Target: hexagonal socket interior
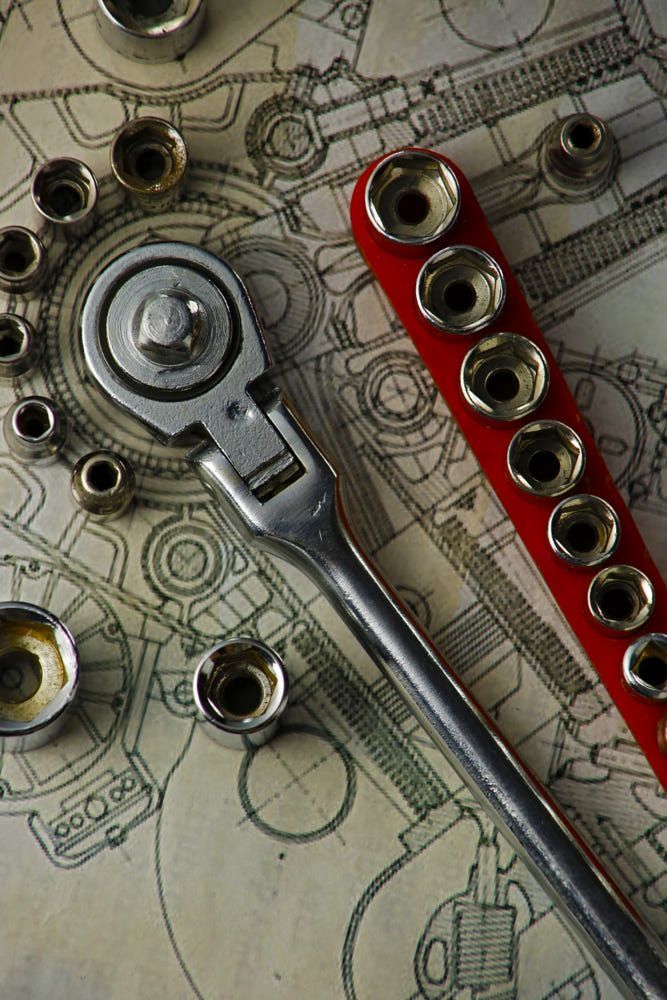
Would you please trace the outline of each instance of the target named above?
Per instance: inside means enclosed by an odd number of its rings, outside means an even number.
[[[554,509],[549,520],[548,533],[549,542],[554,552],[562,559],[572,565],[585,567],[597,565],[611,556],[617,547],[620,537],[620,524],[617,514],[609,504],[601,498],[586,494],[580,494],[565,499]]]
[[[29,371],[37,360],[39,354],[37,337],[33,325],[24,317],[10,313],[0,314],[0,379],[8,379],[16,377]]]
[[[53,401],[45,397],[31,396],[15,401],[5,415],[3,423],[4,434],[9,448],[20,460],[46,464],[55,461],[66,439],[67,425],[65,414]]]
[[[615,138],[604,121],[598,117],[588,113],[577,113],[557,121],[547,134],[544,161],[545,175],[548,182],[563,194],[590,194],[607,182],[614,173],[618,160],[618,152]]]
[[[463,334],[477,331],[490,324],[498,315],[504,303],[506,290],[504,275],[495,260],[483,251],[469,245],[455,245],[446,248],[433,255],[423,266],[417,280],[417,301],[420,312],[431,323],[443,331],[456,334]]]
[[[561,495],[574,486],[582,476],[585,466],[585,451],[580,438],[569,426],[557,421],[537,421],[522,428],[515,434],[508,449],[507,464],[510,475],[515,484],[525,491],[534,495],[551,497]]]
[[[463,395],[470,406],[481,415],[497,420],[513,421],[535,411],[544,399],[549,386],[549,368],[545,357],[537,346],[525,337],[511,333],[499,333],[483,339],[468,352],[462,365],[460,382]]]
[[[27,228],[19,226],[8,226],[0,230],[0,290],[12,293],[26,293],[37,289],[47,275],[47,259],[45,247],[37,235]]]
[[[591,582],[588,594],[589,609],[595,620],[611,630],[625,632],[633,630],[643,625],[648,619],[653,611],[655,596],[654,588],[647,576],[634,567],[627,565],[609,567],[600,571]]]
[[[181,134],[170,122],[157,118],[146,117],[133,120],[119,130],[111,145],[111,168],[116,179],[123,189],[140,200],[144,206],[164,206],[166,195],[171,200],[179,193],[187,171],[188,157],[187,147]]]
[[[135,488],[135,474],[129,463],[121,456],[109,451],[96,451],[83,456],[76,464],[72,472],[71,483],[72,494],[76,503],[95,520],[108,521],[118,518],[124,513],[133,499]]]
[[[667,636],[663,633],[651,633],[637,640],[627,648],[623,660],[623,678],[634,692],[645,698],[659,701],[667,699]],[[667,717],[664,717],[659,728],[659,740],[663,754],[667,752]]]
[[[439,238],[452,227],[458,215],[460,204],[460,191],[458,181],[452,170],[438,158],[428,153],[407,150],[393,153],[377,165],[368,182],[366,190],[366,209],[371,223],[382,235],[396,242],[415,245],[425,244]]]
[[[91,169],[82,161],[71,158],[58,158],[46,162],[39,168],[33,179],[32,186],[32,200],[41,217],[65,232],[78,236],[84,235],[93,226],[98,195],[97,181]]]

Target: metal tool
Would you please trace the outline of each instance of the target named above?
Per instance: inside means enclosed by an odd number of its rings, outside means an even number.
[[[82,316],[83,350],[92,376],[109,397],[166,443],[189,431],[203,438],[188,457],[208,488],[260,547],[298,565],[316,582],[440,748],[569,919],[572,929],[591,949],[627,995],[667,997],[667,966],[660,943],[644,926],[536,780],[521,763],[359,547],[351,533],[342,510],[337,475],[271,380],[269,353],[244,284],[229,266],[196,246],[164,242],[135,249],[116,259],[96,280],[87,297]],[[169,347],[162,355],[155,345]]]
[[[82,161],[67,156],[46,161],[40,166],[33,178],[31,193],[33,203],[41,221],[45,221],[54,227],[56,231],[69,238],[79,238],[89,233],[95,224],[98,190],[97,180],[92,170]]]
[[[15,401],[5,413],[3,427],[6,442],[11,451],[23,462],[45,465],[54,464],[64,445],[67,435],[67,420],[61,408],[49,398],[40,396],[28,396]]]
[[[77,649],[71,634],[59,619],[41,607],[23,602],[0,602],[0,747],[11,752],[34,749],[55,738],[61,728],[68,710],[76,694],[79,672]]]
[[[101,450],[86,454],[75,464],[71,477],[71,489],[73,498],[77,505],[93,520],[101,522],[115,520],[125,513],[134,496],[136,478],[133,468],[123,456],[107,450]]]
[[[201,32],[205,16],[205,0],[96,0],[95,13],[100,32],[105,41],[122,56],[146,63],[161,63],[181,58],[192,48]]]

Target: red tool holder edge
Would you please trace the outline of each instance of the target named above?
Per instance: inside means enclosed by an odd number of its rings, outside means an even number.
[[[366,212],[365,195],[368,179],[385,154],[369,165],[356,183],[350,209],[353,234],[361,252],[428,367],[448,407],[466,437],[480,465],[566,618],[662,785],[667,790],[667,756],[661,750],[657,734],[667,711],[666,703],[650,702],[633,693],[622,679],[622,661],[625,650],[636,639],[651,632],[667,632],[667,588],[599,452],[574,399],[506,259],[464,174],[452,161],[436,152],[411,148],[438,158],[454,172],[460,186],[461,204],[457,220],[444,235],[425,246],[402,245],[384,237],[373,227]],[[617,512],[621,528],[618,549],[604,565],[630,564],[646,574],[655,588],[655,608],[644,627],[625,633],[609,633],[591,617],[587,603],[588,587],[601,566],[587,568],[568,565],[552,551],[546,529],[551,511],[565,497],[536,497],[522,491],[511,481],[505,460],[510,441],[519,428],[538,419],[556,419],[572,427],[581,438],[587,455],[583,478],[565,495],[588,493],[604,498]],[[497,318],[480,332],[465,335],[444,333],[421,316],[416,303],[417,278],[423,263],[439,250],[453,244],[469,244],[488,252],[499,264],[506,278],[506,301]],[[522,334],[540,347],[550,366],[550,387],[542,404],[526,418],[507,423],[484,418],[467,405],[460,390],[460,368],[466,354],[480,339],[502,330]]]

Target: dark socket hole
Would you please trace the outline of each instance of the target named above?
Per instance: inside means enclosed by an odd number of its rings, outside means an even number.
[[[553,481],[560,474],[561,467],[559,459],[553,452],[545,450],[541,450],[534,453],[530,458],[528,462],[528,471],[530,475],[535,481],[545,483]]]
[[[477,298],[475,290],[471,284],[466,281],[461,280],[452,282],[446,286],[443,297],[446,305],[452,312],[459,313],[469,312],[475,304]]]
[[[1,256],[1,268],[7,273],[15,275],[20,275],[27,271],[31,262],[34,258],[20,248],[15,246],[9,246]]]
[[[5,331],[0,331],[0,357],[5,358],[10,358],[20,353],[23,345],[23,337],[17,332],[9,329]]]
[[[85,204],[82,192],[78,187],[73,184],[67,182],[63,182],[56,185],[48,193],[48,201],[53,215],[63,219],[76,214],[82,210]]]
[[[131,16],[137,17],[150,18],[159,16],[167,12],[172,6],[173,0],[121,0],[120,6],[126,9]]]
[[[138,151],[134,160],[136,174],[142,179],[150,182],[159,180],[167,171],[167,162],[163,153],[157,149],[150,147]]]
[[[655,655],[648,655],[641,659],[633,672],[643,681],[654,688],[664,690],[667,685],[667,662],[662,657]]]
[[[19,412],[16,419],[16,424],[20,433],[23,437],[28,439],[37,440],[47,433],[50,427],[49,415],[44,406],[35,403],[24,407]]]
[[[598,598],[598,603],[600,610],[605,617],[614,621],[626,621],[633,617],[636,609],[636,601],[631,591],[627,588],[614,583],[603,588]]]
[[[4,652],[0,658],[0,701],[13,704],[18,704],[26,701],[36,693],[40,686],[42,679],[42,672],[38,657],[34,654],[24,649],[15,649]]]
[[[570,130],[569,137],[570,144],[576,149],[585,150],[591,149],[596,143],[598,139],[598,133],[596,128],[590,124],[582,123],[578,123]]]
[[[490,373],[486,379],[485,384],[486,391],[491,397],[499,402],[504,402],[509,401],[515,398],[520,388],[520,383],[516,374],[511,369],[499,369]]]
[[[402,194],[398,199],[396,206],[396,210],[399,217],[403,222],[409,225],[416,225],[424,221],[429,211],[429,202],[425,195],[417,190],[411,190]]]
[[[593,551],[599,543],[599,535],[597,530],[593,525],[586,521],[575,521],[567,528],[566,535],[566,539],[569,547],[572,551],[586,553]]]
[[[86,473],[88,481],[91,487],[98,492],[104,492],[109,491],[117,487],[119,480],[119,473],[117,469],[111,462],[105,461],[96,461],[89,466]]]
[[[223,710],[234,716],[243,717],[250,715],[257,711],[262,702],[263,692],[261,685],[255,677],[249,674],[240,674],[230,679],[224,686],[222,693],[222,706]]]

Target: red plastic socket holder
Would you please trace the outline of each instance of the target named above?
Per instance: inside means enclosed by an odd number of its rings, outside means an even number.
[[[374,161],[359,178],[351,200],[351,222],[357,245],[417,348],[503,506],[575,634],[663,786],[667,788],[667,634],[667,590],[576,404],[463,172],[447,158],[427,150],[403,149]],[[540,350],[548,368],[548,383],[533,411],[509,420],[488,416],[471,405],[462,388],[462,366],[474,345],[495,343],[486,339],[507,332],[520,335]],[[535,495],[521,487],[511,473],[507,450],[518,431],[538,421],[557,421],[576,433],[585,451],[585,467],[578,481],[555,496]],[[573,565],[559,555],[548,534],[551,515],[562,500],[577,495],[605,500],[617,517],[617,547],[595,565]],[[495,310],[487,303],[487,321],[472,332],[453,332],[442,320],[443,313],[465,327],[466,314],[475,319],[475,298],[487,288],[473,280],[475,259],[457,252],[449,272],[436,262],[452,258],[444,251],[456,246],[484,251],[499,267],[505,285],[504,302]],[[607,581],[601,619],[610,615],[615,628],[608,627],[591,610],[589,590],[600,570],[630,566],[641,572],[653,587],[652,609],[645,620],[631,608],[633,590],[614,587],[616,568]],[[532,431],[521,440],[530,442],[522,458],[548,488],[554,462],[539,449],[540,433],[530,446]],[[605,545],[603,529],[591,543],[590,525],[598,531],[599,523],[586,516],[578,522],[580,552]],[[506,401],[516,387],[502,359],[498,396]],[[488,391],[493,366],[484,368],[484,353],[476,369]],[[638,626],[624,632],[624,617]],[[627,674],[631,660],[637,668],[639,683],[634,672]],[[423,184],[418,173],[423,167],[429,175]],[[436,310],[433,322],[425,303]],[[421,305],[416,291],[421,281]]]

